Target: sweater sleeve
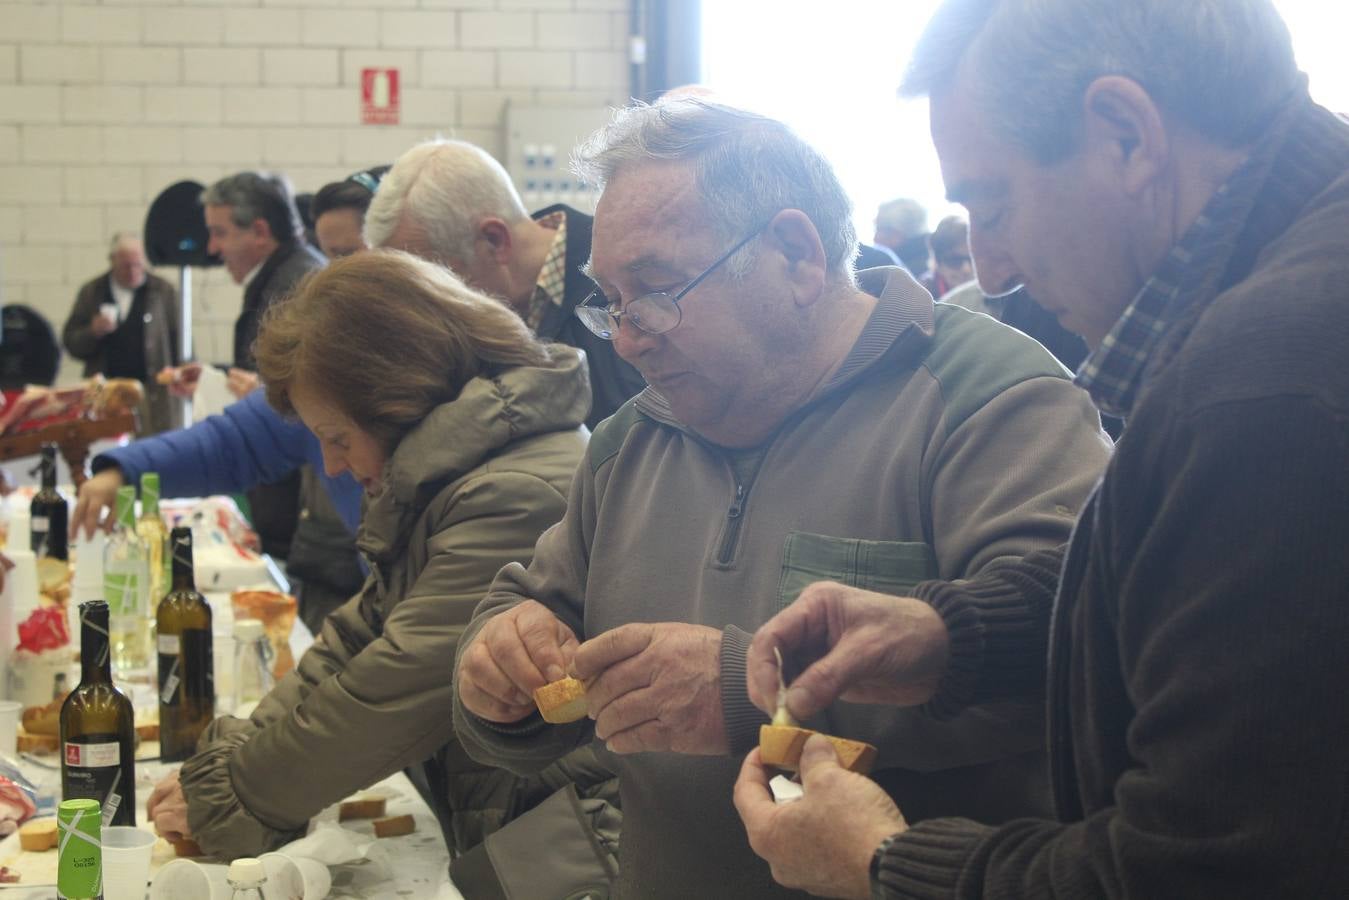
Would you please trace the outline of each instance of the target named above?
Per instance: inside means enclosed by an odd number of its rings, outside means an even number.
[[[531,598],[545,606],[570,627],[580,640],[584,640],[583,607],[590,548],[595,526],[595,482],[587,456],[573,478],[563,519],[540,536],[528,569],[515,562],[500,570],[487,596],[479,604],[458,648],[461,654],[490,619]],[[482,763],[499,766],[520,774],[533,774],[593,737],[593,722],[584,718],[568,725],[548,725],[536,714],[514,724],[492,723],[464,709],[457,690],[453,692],[453,715],[456,732],[469,756]]]
[[[265,823],[278,836],[300,827],[325,806],[431,755],[455,736],[450,717],[427,712],[449,709],[456,644],[486,583],[508,559],[528,558],[535,535],[562,513],[562,496],[542,479],[517,472],[485,475],[460,486],[427,540],[428,561],[409,589],[381,622],[372,575],[362,592],[326,619],[319,638],[291,674],[260,704],[251,721],[251,736],[206,745],[181,771],[192,827],[204,849],[227,858],[255,853],[256,822]]]
[[[1349,645],[1349,554],[1345,554],[1345,513],[1349,506],[1349,418],[1311,398],[1291,396],[1217,405],[1188,414],[1180,424],[1133,420],[1104,486],[1091,549],[1093,580],[1079,597],[1110,606],[1094,615],[1113,619],[1119,659],[1083,660],[1083,666],[1119,665],[1128,730],[1088,738],[1119,749],[1123,759],[1103,761],[1076,747],[1075,763],[1123,769],[1108,796],[1083,798],[1091,813],[1077,822],[1016,821],[994,829],[950,819],[923,821],[891,844],[879,871],[878,896],[901,898],[1008,898],[1032,896],[1147,898],[1343,897],[1349,890],[1346,747],[1349,742],[1349,704],[1344,703],[1345,647]],[[1074,735],[1113,730],[1109,713],[1098,722],[1073,721]],[[1074,703],[1074,717],[1092,712]]]
[[[145,470],[159,472],[162,489],[166,497],[187,497],[239,492],[259,484],[277,481],[307,462],[322,464],[318,442],[300,422],[287,420],[268,405],[262,391],[256,391],[217,414],[184,429],[148,438],[97,455],[91,464],[94,473],[113,466],[120,468],[126,483],[134,483]]]
[[[62,341],[67,351],[77,359],[87,360],[97,353],[101,340],[92,333],[92,321],[99,311],[98,307],[97,286],[100,279],[95,279],[81,287],[71,312],[62,329]]]

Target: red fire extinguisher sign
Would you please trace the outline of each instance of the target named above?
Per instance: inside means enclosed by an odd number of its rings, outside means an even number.
[[[361,74],[361,116],[363,124],[389,125],[398,124],[400,106],[399,73],[397,68],[363,68]]]

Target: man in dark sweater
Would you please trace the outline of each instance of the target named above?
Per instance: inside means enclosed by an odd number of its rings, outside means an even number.
[[[110,378],[133,378],[144,383],[146,394],[141,409],[141,435],[150,435],[181,427],[181,405],[153,376],[162,369],[179,362],[179,311],[177,292],[170,283],[149,272],[142,240],[130,233],[115,234],[109,249],[110,270],[83,284],[62,330],[62,342],[69,353],[84,362],[84,376],[103,375]]]
[[[480,147],[462,141],[434,140],[416,146],[401,156],[383,179],[365,217],[365,239],[368,246],[400,249],[449,267],[467,283],[509,304],[543,340],[568,344],[586,352],[593,402],[586,423],[592,430],[647,384],[638,372],[614,352],[612,343],[590,333],[573,313],[597,288],[581,269],[590,257],[592,217],[561,204],[528,214],[505,169]]]
[[[754,700],[773,707],[777,648],[802,672],[787,695],[787,708],[800,719],[834,699],[920,705],[937,718],[1010,690],[1045,684],[1056,818],[988,826],[952,817],[913,824],[869,781],[840,769],[828,744],[813,738],[803,759],[805,799],[775,807],[756,752],[744,765],[735,796],[752,844],[783,882],[833,896],[916,898],[1312,898],[1349,896],[1349,517],[1349,124],[1313,103],[1295,66],[1289,35],[1270,0],[948,0],[919,44],[905,89],[931,97],[932,128],[949,193],[969,208],[979,275],[1013,275],[1095,349],[1077,376],[1102,411],[1127,417],[1127,428],[1068,545],[955,582],[926,582],[902,600],[819,583],[758,632],[747,663]]]

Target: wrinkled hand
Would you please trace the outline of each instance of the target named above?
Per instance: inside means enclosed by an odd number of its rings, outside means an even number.
[[[544,606],[533,600],[526,601],[490,619],[464,652],[456,677],[460,699],[466,708],[481,718],[500,723],[517,722],[537,710],[532,698],[533,691],[546,684],[564,678],[578,642],[572,630]]]
[[[115,523],[112,513],[115,503],[117,490],[125,483],[121,472],[117,467],[110,467],[87,479],[79,489],[75,508],[70,523],[70,536],[77,538],[82,528],[89,538],[101,527],[109,532]],[[109,514],[104,516],[105,509]]]
[[[587,683],[586,697],[590,717],[595,720],[595,733],[613,753],[661,751],[706,755],[725,754],[730,750],[723,719],[720,679],[721,631],[709,627],[682,623],[641,623],[621,626],[582,644],[576,651],[573,667],[574,675]]]
[[[908,829],[904,817],[887,794],[871,780],[842,768],[831,744],[824,736],[814,735],[806,743],[799,763],[804,794],[799,800],[776,804],[768,784],[772,773],[762,764],[757,747],[747,755],[734,788],[733,801],[745,825],[752,850],[769,863],[774,879],[783,885],[823,896],[866,899],[871,897],[869,871],[872,854],[885,838]]]
[[[146,819],[153,824],[156,832],[168,840],[175,841],[192,837],[187,817],[187,803],[179,779],[179,770],[175,769],[161,780],[154,789],[147,804]]]
[[[259,387],[261,383],[257,372],[236,368],[229,368],[226,385],[230,393],[237,399],[242,399]]]
[[[172,373],[172,379],[168,385],[168,390],[172,395],[182,398],[190,398],[195,394],[203,368],[201,363],[190,362],[176,368],[168,367],[164,370]]]
[[[118,328],[116,319],[101,313],[92,318],[90,325],[93,336],[100,338],[109,334]]]
[[[795,718],[803,721],[839,699],[860,703],[881,703],[905,706],[922,704],[934,695],[949,659],[949,638],[944,622],[930,606],[914,598],[888,596],[831,582],[816,582],[801,592],[797,601],[760,627],[752,640],[747,657],[748,694],[755,705],[772,715],[776,705],[778,666],[773,650],[778,647],[788,665],[806,666],[789,684],[786,707]]]

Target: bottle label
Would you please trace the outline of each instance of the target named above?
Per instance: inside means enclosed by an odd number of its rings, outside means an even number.
[[[67,766],[83,768],[104,768],[120,765],[120,744],[114,740],[110,742],[82,744],[68,741],[65,746],[65,760]]]
[[[213,709],[214,694],[213,637],[209,629],[185,629],[182,635],[160,635],[158,664],[160,700],[162,705],[175,708],[185,701],[191,703],[195,710]],[[166,652],[165,638],[172,638],[172,652]]]
[[[145,616],[148,611],[145,595],[148,585],[143,566],[120,564],[112,564],[105,569],[104,582],[104,594],[109,606],[110,616],[117,617]]]
[[[85,743],[66,741],[63,750],[63,799],[85,798],[98,800],[102,807],[102,822],[105,827],[111,824],[134,824],[134,813],[128,808],[119,819],[118,814],[124,804],[124,800],[134,789],[134,776],[131,772],[129,752],[124,754],[119,742],[110,735],[96,737]]]
[[[164,655],[177,656],[180,651],[180,643],[179,636],[175,634],[159,634],[157,640],[158,653]]]
[[[47,533],[50,529],[50,522],[48,516],[37,516],[30,519],[31,530],[36,533]]]

